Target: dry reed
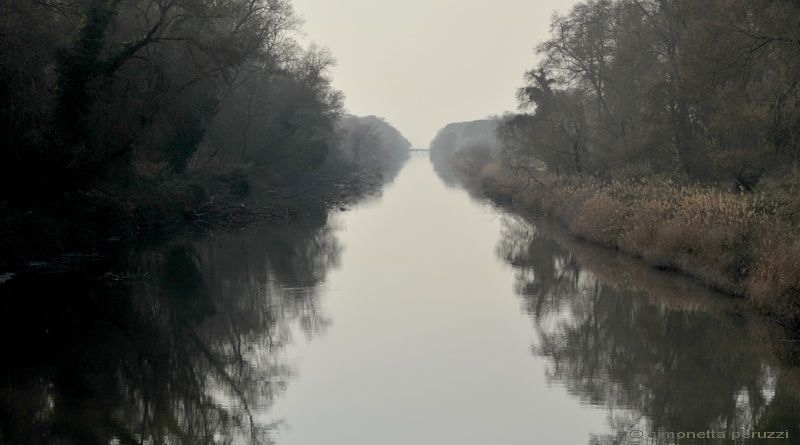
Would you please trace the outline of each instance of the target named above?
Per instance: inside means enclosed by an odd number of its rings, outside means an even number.
[[[606,184],[589,177],[559,176],[537,171],[512,169],[499,163],[490,163],[479,173],[483,189],[492,198],[513,203],[522,210],[545,215],[557,220],[575,235],[607,247],[615,248],[644,259],[658,267],[677,270],[700,279],[717,289],[733,294],[746,295],[761,307],[777,316],[800,317],[800,243],[795,226],[784,217],[789,211],[780,204],[759,195],[738,193],[707,187],[680,185],[668,180],[614,181]]]

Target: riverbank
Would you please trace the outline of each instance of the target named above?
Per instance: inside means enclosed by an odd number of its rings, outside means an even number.
[[[708,187],[684,185],[665,180],[636,180],[603,182],[592,177],[559,176],[543,172],[511,168],[496,160],[480,165],[456,159],[456,168],[464,178],[494,201],[524,215],[542,215],[554,220],[575,236],[642,259],[656,268],[675,271],[699,279],[715,290],[746,299],[763,312],[787,322],[800,319],[800,241],[795,209],[795,185],[789,185],[784,193],[741,194]]]
[[[97,186],[47,199],[16,206],[0,203],[0,272],[24,270],[31,263],[39,264],[60,263],[65,254],[68,258],[90,258],[108,249],[116,240],[135,238],[141,232],[172,225],[186,223],[210,228],[216,226],[241,226],[251,222],[282,224],[305,218],[313,218],[333,208],[346,208],[360,197],[379,190],[383,181],[380,172],[339,171],[335,174],[313,173],[303,174],[278,184],[262,180],[255,172],[228,171],[223,173],[195,171],[178,174],[173,172],[148,169],[136,173],[136,179],[125,186],[120,183]]]

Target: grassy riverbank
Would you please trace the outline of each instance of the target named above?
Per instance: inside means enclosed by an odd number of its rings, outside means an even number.
[[[517,92],[519,111],[498,118],[494,134],[452,134],[443,129],[431,147],[432,157],[447,158],[497,200],[516,204],[521,211],[543,213],[561,222],[575,235],[647,260],[656,267],[681,271],[725,292],[744,296],[775,315],[800,318],[800,197],[800,60],[797,56],[800,4],[793,2],[740,1],[698,2],[613,0],[609,1],[578,1],[569,11],[552,16],[549,37],[536,46],[537,59]]]
[[[510,168],[497,161],[481,165],[465,162],[457,163],[458,170],[496,202],[509,205],[516,211],[544,215],[557,221],[576,236],[641,258],[657,268],[678,271],[699,279],[716,289],[731,294],[745,297],[774,317],[800,318],[800,244],[798,218],[800,183],[764,184],[761,193],[743,194],[707,187],[678,184],[668,180],[636,180],[604,182],[592,177],[568,176]]]

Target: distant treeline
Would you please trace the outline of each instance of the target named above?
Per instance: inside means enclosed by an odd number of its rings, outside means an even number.
[[[339,142],[339,157],[346,159],[353,165],[361,169],[377,169],[382,172],[385,181],[391,180],[398,172],[404,161],[408,159],[410,153],[411,143],[395,128],[384,119],[376,116],[359,117],[348,114],[338,121],[337,126],[341,138]]]
[[[448,184],[456,184],[460,182],[458,178],[458,170],[470,170],[462,163],[476,163],[482,166],[489,162],[499,149],[501,145],[496,133],[500,118],[488,118],[486,119],[463,122],[451,123],[439,130],[429,146],[432,164],[440,177]]]
[[[81,241],[167,219],[217,198],[238,199],[248,194],[256,180],[264,190],[285,188],[310,172],[325,172],[328,179],[380,167],[363,143],[354,151],[350,130],[370,136],[386,123],[369,121],[370,128],[353,127],[354,118],[343,118],[342,94],[332,88],[328,72],[334,60],[326,50],[313,45],[305,47],[295,39],[301,25],[288,0],[228,0],[221,2],[201,0],[9,0],[0,5],[0,219],[2,258],[13,252],[58,251],[61,242]]]
[[[800,320],[800,68],[800,2],[785,0],[594,0],[577,3],[568,13],[553,17],[550,38],[537,46],[538,64],[527,73],[525,84],[517,91],[521,112],[506,115],[496,122],[500,148],[491,144],[460,146],[444,156],[457,172],[495,199],[525,212],[543,213],[561,222],[575,235],[641,257],[658,267],[688,273],[723,291],[747,296],[774,314]]]

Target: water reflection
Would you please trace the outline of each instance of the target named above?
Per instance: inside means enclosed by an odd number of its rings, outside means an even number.
[[[648,270],[629,259],[596,251],[573,241],[568,250],[559,242],[517,217],[505,216],[498,254],[515,269],[517,290],[538,334],[532,352],[548,359],[547,378],[552,384],[563,385],[584,403],[606,407],[608,421],[615,434],[593,437],[589,443],[695,443],[691,440],[678,441],[678,432],[717,432],[696,442],[732,443],[736,432],[742,440],[751,431],[785,432],[790,439],[777,441],[786,444],[800,437],[800,396],[798,392],[797,349],[781,329],[745,315],[733,304],[683,279]],[[633,430],[642,431],[643,439],[630,437]],[[636,276],[636,291],[626,282]]]
[[[280,228],[251,227],[246,230],[207,234],[189,233],[132,246],[118,258],[94,265],[85,271],[15,277],[0,286],[0,341],[4,364],[0,369],[0,444],[154,444],[269,443],[269,433],[276,425],[258,422],[258,413],[267,408],[290,374],[276,359],[275,349],[286,342],[293,323],[299,324],[308,336],[323,330],[328,321],[317,310],[316,285],[323,281],[328,270],[338,264],[340,249],[329,225],[306,227],[296,226]]]

